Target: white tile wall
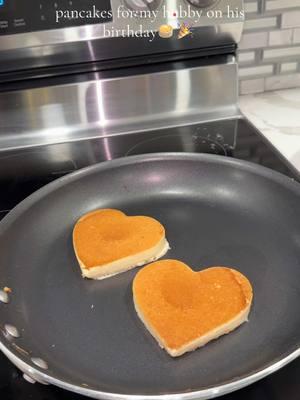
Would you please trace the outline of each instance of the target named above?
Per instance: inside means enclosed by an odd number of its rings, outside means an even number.
[[[297,74],[283,75],[272,76],[265,79],[265,89],[268,90],[276,90],[289,88],[293,88],[296,86],[300,87],[300,73]]]
[[[300,11],[291,11],[282,14],[282,26],[283,28],[294,27],[299,27],[300,25]]]
[[[266,5],[266,10],[278,10],[288,8],[300,7],[300,0],[267,0]]]
[[[275,17],[271,17],[267,18],[253,19],[246,20],[244,26],[244,30],[258,29],[262,29],[266,28],[275,27],[277,26],[277,18]]]
[[[261,66],[257,66],[245,68],[240,68],[239,71],[239,76],[242,77],[248,77],[264,75],[269,75],[273,73],[273,69],[274,69],[273,65],[259,65]]]
[[[296,71],[298,67],[298,63],[296,62],[291,62],[287,63],[282,63],[281,65],[281,69],[280,69],[282,73],[289,72],[294,72]]]
[[[253,63],[255,59],[255,51],[251,51],[247,52],[240,52],[238,56],[238,60],[240,64],[251,63],[251,62]]]
[[[257,1],[253,1],[245,3],[245,9],[246,13],[254,13],[258,11],[258,6]]]
[[[293,43],[300,43],[300,28],[296,29],[294,29],[293,38]]]
[[[263,55],[263,60],[278,59],[285,59],[288,57],[294,57],[298,59],[299,59],[300,55],[300,46],[297,47],[279,48],[277,48],[264,50]]]
[[[261,47],[266,47],[268,43],[268,32],[256,32],[254,33],[244,33],[242,37],[242,39],[239,46],[240,49],[251,49]]]
[[[293,30],[291,29],[283,29],[285,30],[281,30],[271,31],[269,33],[269,46],[277,46],[288,45],[292,44],[293,32]]]
[[[243,94],[248,94],[259,93],[264,92],[265,88],[264,89],[265,80],[262,78],[258,79],[244,80],[240,82],[240,93]]]
[[[239,74],[240,84],[240,93],[245,94],[262,92],[266,90],[273,90],[300,86],[300,0],[245,0],[246,19],[243,36],[239,48],[238,59],[240,66]]]

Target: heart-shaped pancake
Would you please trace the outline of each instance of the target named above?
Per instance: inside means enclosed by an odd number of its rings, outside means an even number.
[[[146,327],[156,339],[161,347],[165,349],[173,357],[178,356],[202,346],[214,339],[231,331],[247,320],[251,305],[253,295],[251,285],[247,278],[234,269],[223,267],[212,267],[199,272],[195,272],[182,262],[175,260],[160,260],[145,267],[138,272],[133,282],[133,298],[137,313]]]
[[[157,259],[164,255],[169,248],[168,243],[165,237],[165,229],[158,221],[153,218],[145,216],[126,216],[123,212],[113,209],[101,209],[87,213],[81,217],[75,225],[73,232],[73,244],[76,256],[82,271],[82,276],[95,279],[102,279],[144,264]]]

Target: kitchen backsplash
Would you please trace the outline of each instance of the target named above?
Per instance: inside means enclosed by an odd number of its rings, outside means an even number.
[[[243,36],[240,44],[238,56],[239,60],[240,94],[247,94],[294,87],[300,87],[300,0],[245,0],[246,19]]]

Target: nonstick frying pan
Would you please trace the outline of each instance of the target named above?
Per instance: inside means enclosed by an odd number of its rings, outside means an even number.
[[[8,293],[9,303],[0,303],[0,345],[3,352],[29,376],[91,397],[109,399],[198,399],[211,398],[237,389],[253,382],[278,369],[298,356],[300,352],[300,185],[285,176],[254,164],[218,156],[166,153],[130,157],[107,162],[78,171],[44,187],[19,204],[0,224],[0,287],[10,287],[13,293]],[[165,257],[182,260],[196,270],[216,265],[232,266],[249,277],[254,289],[254,301],[249,321],[233,332],[189,354],[173,359],[161,350],[137,317],[133,306],[131,290],[132,281],[138,269],[101,281],[82,280],[72,246],[71,234],[74,223],[83,214],[95,208],[119,208],[130,215],[147,215],[155,217],[164,224],[171,249]],[[1,296],[4,301],[6,296],[3,291]]]

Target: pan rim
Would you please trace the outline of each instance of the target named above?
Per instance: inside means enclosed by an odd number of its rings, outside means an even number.
[[[11,217],[17,215],[36,201],[41,199],[49,193],[61,187],[66,183],[72,182],[77,180],[93,171],[110,169],[128,165],[151,162],[155,161],[172,160],[201,161],[213,163],[217,163],[221,165],[231,165],[239,168],[267,178],[286,186],[291,190],[296,191],[300,196],[300,185],[295,179],[264,166],[248,161],[218,155],[202,153],[182,152],[161,152],[157,153],[153,153],[127,156],[101,162],[88,166],[67,174],[47,184],[34,192],[19,203],[0,221],[0,233]]]
[[[239,379],[217,386],[211,387],[206,389],[196,390],[188,392],[151,395],[143,394],[128,394],[102,391],[85,387],[67,382],[54,377],[52,374],[48,374],[39,370],[35,367],[30,365],[15,354],[5,346],[1,339],[0,344],[0,349],[17,368],[21,369],[24,374],[28,373],[33,379],[40,379],[42,383],[51,384],[66,390],[95,399],[112,400],[200,400],[204,400],[221,396],[243,388],[252,384],[279,370],[300,356],[300,347],[274,363],[253,374],[238,378]]]
[[[254,373],[237,378],[227,383],[217,386],[209,388],[180,393],[158,394],[153,395],[141,394],[130,394],[107,392],[80,386],[79,384],[70,383],[60,379],[53,374],[43,372],[31,365],[21,357],[3,341],[3,337],[0,337],[0,350],[16,365],[26,373],[43,381],[74,392],[94,398],[112,400],[120,399],[139,400],[182,400],[206,399],[223,395],[244,387],[261,379],[283,367],[300,356],[300,346],[278,359],[269,365]],[[67,184],[75,181],[89,173],[123,166],[148,162],[169,160],[170,161],[180,160],[193,161],[201,161],[215,163],[222,165],[230,165],[270,179],[285,186],[289,189],[295,192],[300,196],[300,185],[292,179],[280,173],[259,165],[241,160],[222,157],[215,155],[188,153],[154,153],[124,157],[100,163],[84,168],[62,177],[46,185],[29,196],[16,206],[0,223],[0,233],[4,232],[7,225],[33,204],[54,191]]]

